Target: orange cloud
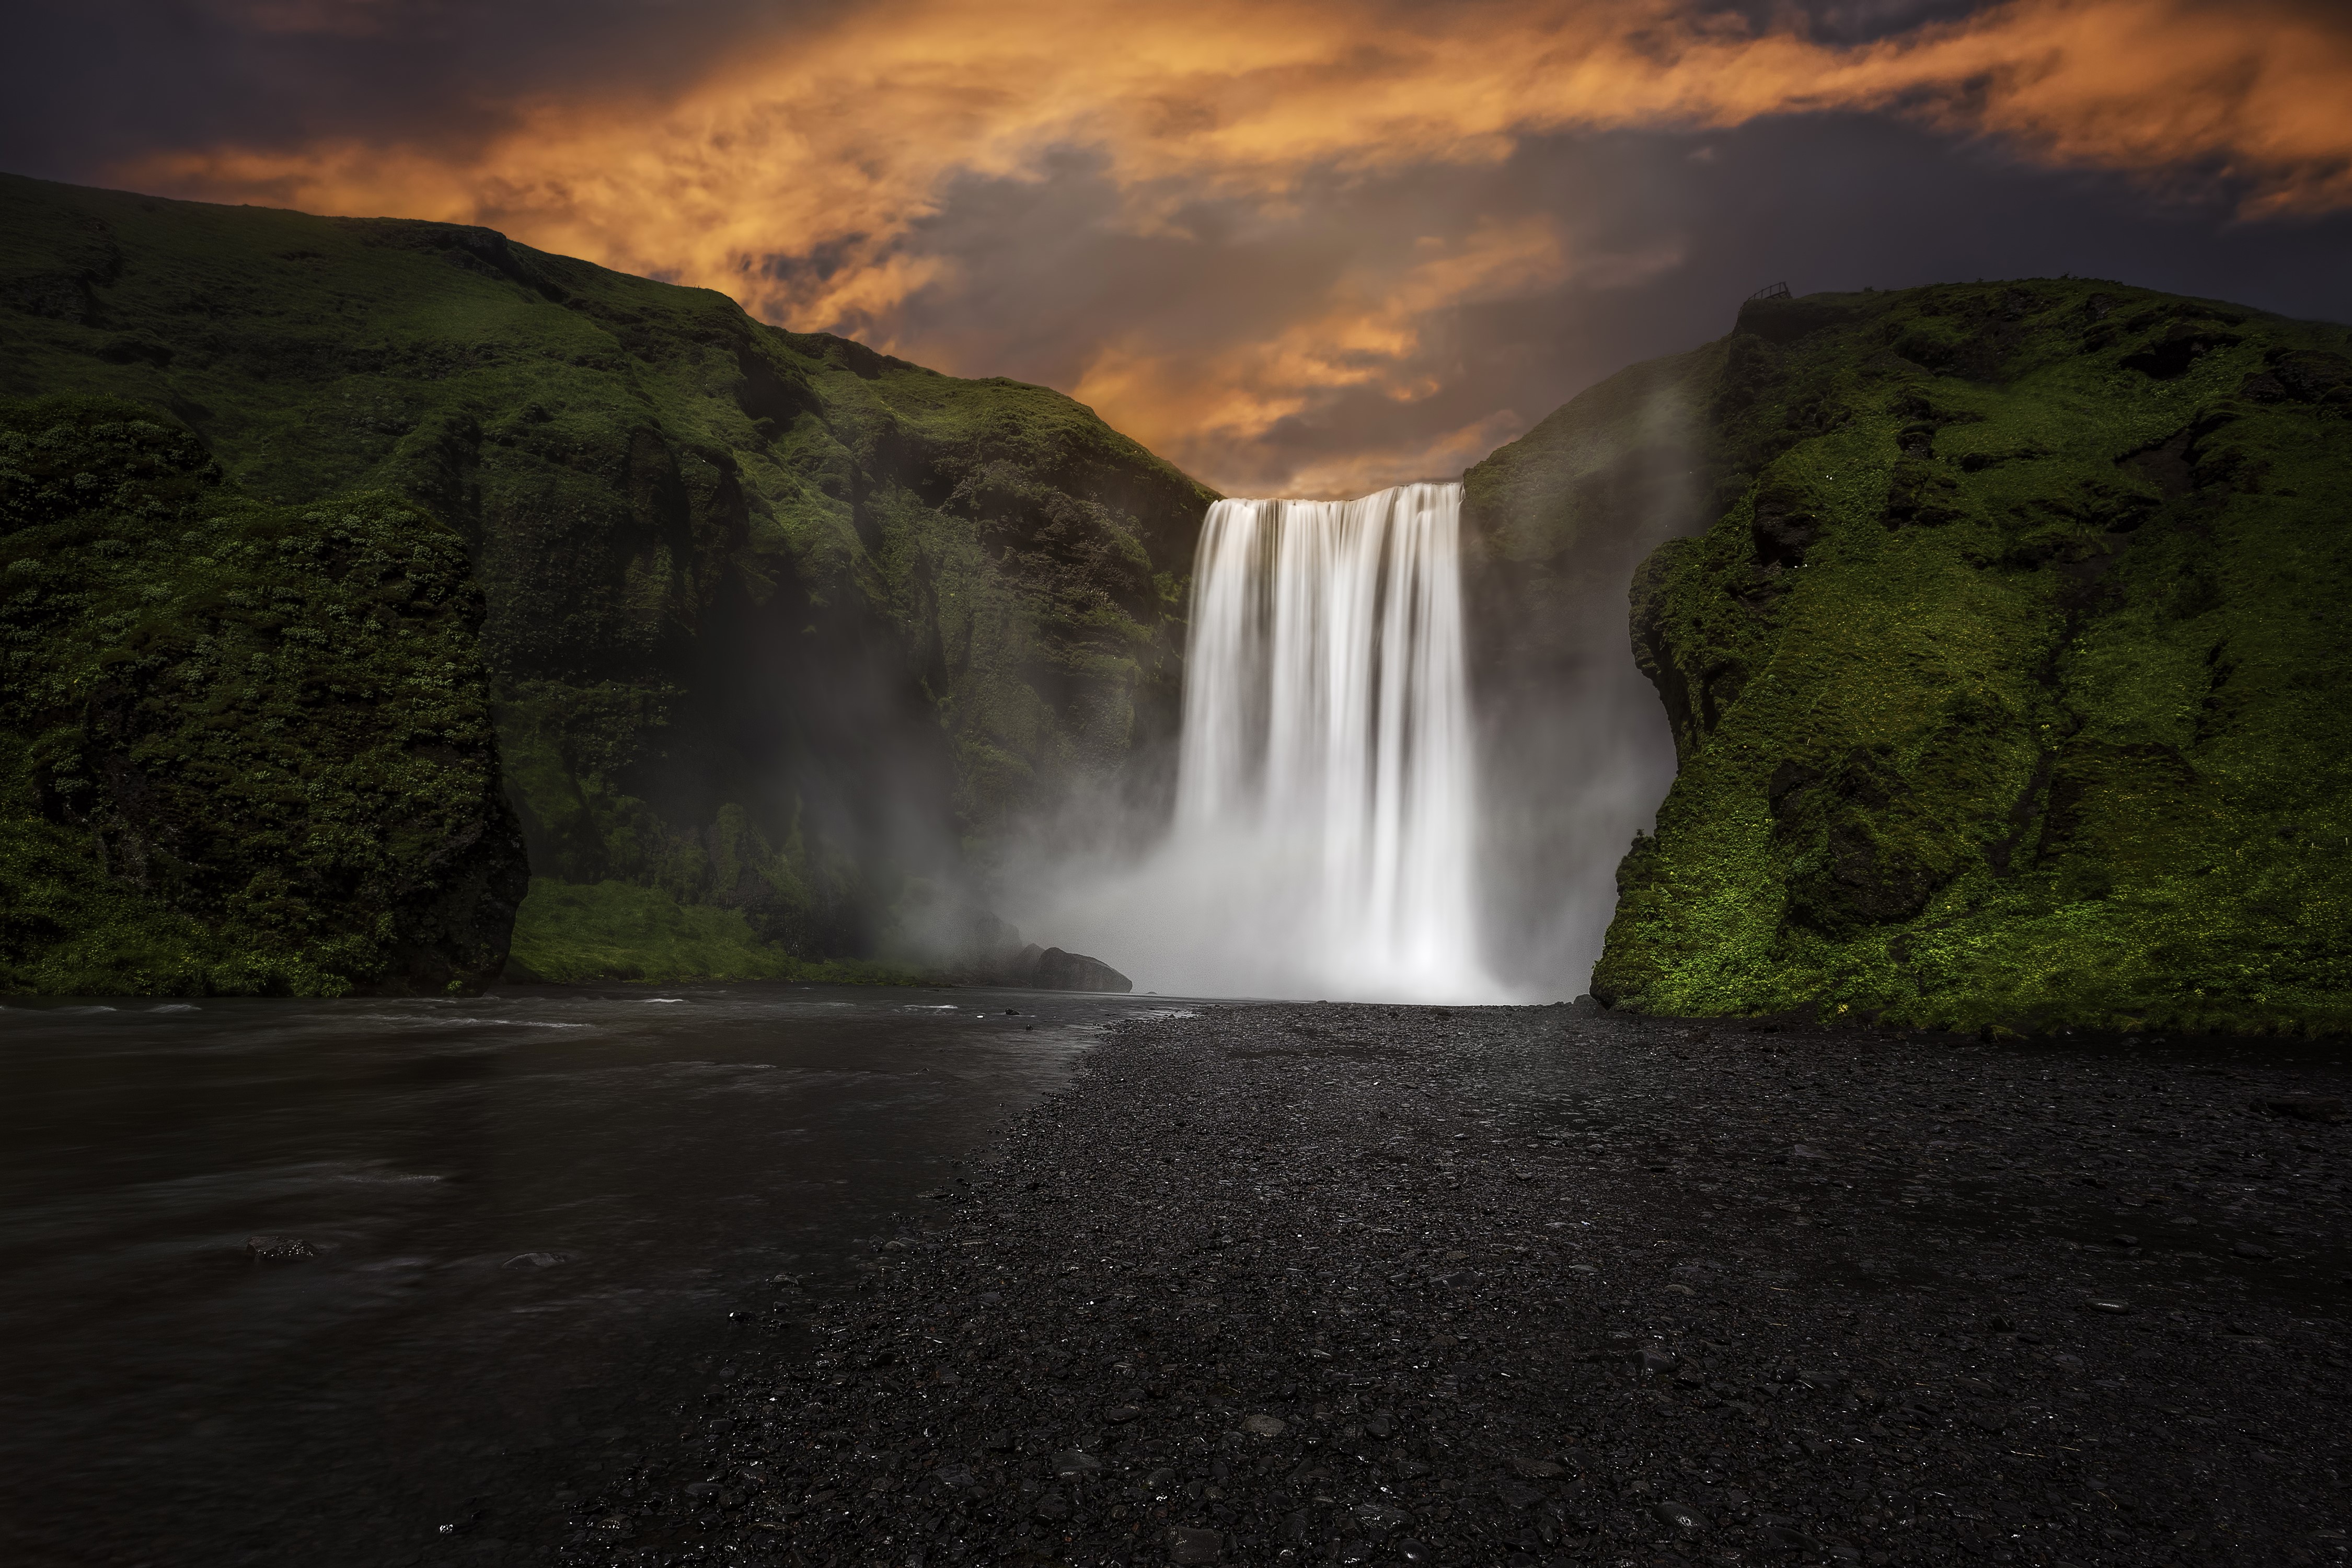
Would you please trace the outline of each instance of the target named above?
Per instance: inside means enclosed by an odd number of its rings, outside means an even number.
[[[540,247],[729,291],[767,320],[848,331],[903,353],[893,313],[952,273],[952,258],[923,251],[916,231],[959,177],[1039,180],[1049,155],[1076,148],[1097,158],[1123,201],[1118,220],[1141,234],[1181,223],[1187,204],[1215,196],[1281,213],[1309,181],[1496,162],[1530,134],[1580,129],[1735,126],[1761,117],[1834,110],[1895,111],[1958,134],[1991,135],[2051,163],[2235,183],[2250,213],[2315,212],[2352,206],[2352,26],[2285,0],[2011,0],[1960,20],[1846,47],[1784,29],[1759,31],[1671,0],[1486,0],[1388,15],[1297,0],[1144,0],[1108,9],[1096,0],[890,0],[728,66],[663,105],[552,100],[520,107],[509,130],[464,153],[343,142],[282,152],[228,147],[159,158],[122,173],[146,187],[350,214],[394,214],[488,224]],[[1342,276],[1323,301],[1265,341],[1198,352],[1106,341],[1076,391],[1120,426],[1163,447],[1261,430],[1338,388],[1374,385],[1410,400],[1427,324],[1461,305],[1609,275],[1538,226],[1463,236],[1413,265]],[[366,26],[378,8],[253,0],[281,25]],[[1616,258],[1636,277],[1657,258]]]

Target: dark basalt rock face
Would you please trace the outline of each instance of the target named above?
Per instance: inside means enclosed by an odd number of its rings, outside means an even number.
[[[957,381],[829,335],[788,333],[752,321],[730,300],[534,251],[483,228],[200,205],[6,177],[0,198],[0,395],[115,395],[191,429],[232,485],[264,503],[302,508],[372,489],[417,509],[460,541],[483,605],[479,638],[505,779],[540,883],[520,913],[515,949],[547,979],[641,973],[783,974],[800,961],[900,951],[942,900],[970,900],[963,856],[1075,787],[1150,790],[1175,730],[1185,576],[1209,492],[1059,394],[1003,380]]]
[[[2352,589],[2352,345],[2344,328],[2070,279],[1750,302],[1731,338],[1613,377],[1471,471],[1468,521],[1487,564],[1473,577],[1516,622],[1483,660],[1494,688],[1523,647],[1570,647],[1591,616],[1589,572],[1631,575],[1633,654],[1671,721],[1678,767],[1657,824],[1627,855],[1594,995],[1626,1008],[1700,1015],[1817,1008],[1828,1016],[2027,1031],[2065,1026],[2342,1030],[2352,1025],[2352,754],[2342,744],[2352,645],[2339,609]],[[1572,660],[1553,660],[1561,690],[1575,687]]]

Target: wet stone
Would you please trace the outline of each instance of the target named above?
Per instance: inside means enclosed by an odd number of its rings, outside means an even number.
[[[1705,1528],[1704,1521],[1696,1510],[1685,1504],[1664,1500],[1654,1505],[1651,1512],[1659,1521],[1683,1532],[1696,1533]]]
[[[1168,1560],[1181,1568],[1221,1563],[1223,1556],[1223,1540],[1221,1532],[1213,1530],[1177,1525],[1168,1530],[1165,1540]]]

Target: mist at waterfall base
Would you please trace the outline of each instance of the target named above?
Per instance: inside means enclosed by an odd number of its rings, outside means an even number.
[[[1548,690],[1532,691],[1507,668],[1480,672],[1465,584],[1461,485],[1419,483],[1346,501],[1226,500],[1211,508],[1196,553],[1173,808],[1139,852],[1135,835],[1071,815],[1006,868],[1006,907],[1020,927],[1060,932],[1161,994],[1484,1003],[1562,999],[1582,992],[1614,901],[1613,869],[1635,827],[1646,826],[1673,771],[1663,720],[1627,649],[1622,587],[1591,607],[1591,626],[1567,639],[1589,655]]]

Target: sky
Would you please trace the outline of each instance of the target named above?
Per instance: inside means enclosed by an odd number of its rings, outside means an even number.
[[[2055,274],[2106,278],[2333,321],[2352,320],[2352,0],[1463,0],[1443,5],[1318,0],[908,0],[795,5],[734,0],[84,0],[17,17],[0,75],[0,166],[19,174],[199,199],[488,224],[529,245],[728,293],[779,326],[837,331],[956,375],[1006,375],[1061,389],[1226,494],[1340,497],[1412,479],[1450,478],[1616,368],[1720,336],[1749,291],[1784,280],[1798,292]]]

